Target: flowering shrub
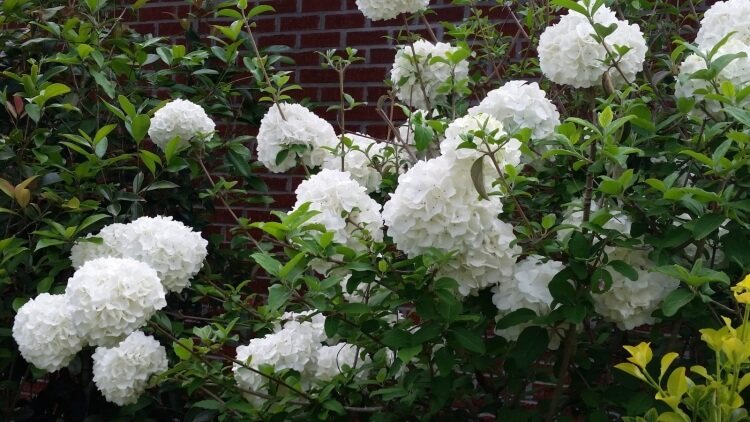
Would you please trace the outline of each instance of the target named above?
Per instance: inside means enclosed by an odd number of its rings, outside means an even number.
[[[14,124],[8,131],[0,158],[20,156],[24,165],[13,164],[0,185],[5,195],[2,217],[11,235],[0,242],[3,274],[14,289],[13,343],[35,376],[70,374],[95,385],[103,414],[192,420],[321,419],[401,420],[407,418],[529,420],[606,420],[614,416],[661,421],[685,413],[705,390],[690,384],[683,367],[663,391],[660,383],[672,356],[658,378],[646,376],[653,351],[682,348],[681,360],[699,362],[708,350],[716,351],[717,379],[733,380],[729,397],[715,382],[710,388],[728,398],[721,414],[744,418],[740,371],[748,359],[725,359],[744,352],[744,335],[716,311],[748,320],[732,301],[731,282],[748,273],[749,201],[746,27],[728,10],[746,7],[743,1],[719,2],[699,17],[689,5],[555,1],[542,4],[510,2],[496,5],[518,25],[515,40],[508,39],[475,1],[453,0],[469,10],[463,23],[444,23],[444,38],[416,36],[410,14],[428,20],[429,1],[356,1],[368,20],[404,18],[386,96],[378,100],[378,112],[390,130],[386,139],[346,131],[346,115],[362,104],[346,92],[345,76],[360,59],[354,49],[321,53],[322,65],[341,80],[336,127],[291,98],[295,89],[281,57],[261,51],[255,41],[253,18],[274,8],[241,1],[220,3],[209,15],[230,19],[211,48],[175,46],[130,33],[135,50],[122,52],[155,86],[173,88],[164,104],[142,89],[129,97],[121,81],[133,77],[113,55],[105,67],[78,39],[48,26],[71,66],[92,77],[94,107],[72,94],[61,73],[30,61],[2,74],[16,84],[4,93]],[[242,63],[254,78],[252,87],[266,106],[263,117],[245,119],[258,127],[256,164],[240,135],[215,131],[217,117],[237,118],[248,107],[232,104],[225,81],[212,79],[210,54],[232,73],[242,48],[249,50]],[[260,165],[274,174],[300,168],[306,173],[291,210],[275,211],[269,221],[250,221],[234,211],[235,204],[266,200],[246,189],[263,190],[253,172]],[[235,220],[230,243],[221,245],[201,230],[204,210],[219,202]],[[659,391],[656,396],[615,368],[623,345],[651,340],[630,348],[632,366],[617,366]],[[185,89],[159,75],[187,71],[201,89]],[[24,10],[11,5],[2,10],[19,25],[30,24]],[[695,45],[681,23],[700,20]],[[505,63],[510,48],[526,45],[517,62]],[[117,7],[85,2],[88,9],[113,12]],[[142,69],[150,56],[167,69]],[[260,277],[270,280],[268,289],[256,289]],[[10,367],[9,379],[27,382]],[[708,347],[691,340],[702,332]],[[114,13],[108,25],[121,25]],[[179,100],[188,93],[197,103]],[[7,413],[22,407],[15,400]]]

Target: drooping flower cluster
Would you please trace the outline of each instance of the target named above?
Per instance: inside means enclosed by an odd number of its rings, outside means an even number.
[[[374,165],[375,162],[382,164],[386,162],[385,151],[388,144],[375,142],[372,138],[367,137],[357,134],[348,134],[345,136],[351,140],[352,147],[347,149],[344,158],[344,171],[349,172],[352,178],[365,188],[367,193],[374,192],[379,192],[382,179],[381,174]],[[336,155],[332,155],[326,158],[323,164],[323,168],[334,170],[341,170],[341,151]]]
[[[202,107],[187,100],[175,99],[156,111],[151,121],[148,133],[154,143],[162,150],[166,150],[169,142],[178,137],[178,149],[186,147],[193,138],[204,137],[210,140],[215,129],[215,123],[208,116]]]
[[[380,242],[383,238],[380,205],[366,194],[365,188],[353,180],[348,172],[326,169],[321,172],[302,182],[295,191],[296,197],[295,209],[306,203],[310,202],[310,209],[321,213],[308,220],[312,223],[320,223],[328,230],[334,233],[334,240],[357,250],[363,250],[364,247],[360,239],[369,237]]]
[[[24,359],[38,368],[51,372],[55,371],[67,365],[84,345],[84,339],[78,335],[64,295],[52,295],[45,293],[30,300],[19,309],[14,321],[12,332],[20,352]]]
[[[458,48],[446,43],[433,44],[425,40],[419,40],[409,46],[403,46],[397,51],[391,75],[391,81],[396,90],[398,98],[411,107],[420,109],[431,110],[437,103],[445,98],[447,94],[440,89],[443,84],[468,78],[468,62],[464,59],[454,65],[441,61],[433,61],[434,57],[448,60],[448,54],[456,52]]]
[[[84,241],[76,243],[71,251],[71,259],[75,268],[79,268],[86,262],[95,258],[109,256],[129,258],[146,263],[156,271],[167,292],[178,292],[188,286],[192,277],[199,271],[207,254],[207,241],[197,232],[170,217],[158,216],[156,217],[142,217],[128,224],[114,224],[103,228],[97,236],[103,240],[100,244]]]
[[[475,115],[481,113],[489,115],[500,121],[507,132],[512,134],[524,128],[532,129],[532,138],[541,140],[550,138],[554,133],[556,127],[560,124],[559,113],[553,103],[547,98],[545,93],[536,82],[531,83],[521,80],[512,80],[500,87],[489,92],[485,98],[476,106],[469,109],[469,114]]]
[[[646,252],[621,248],[611,248],[606,252],[610,260],[621,260],[632,266],[637,271],[638,280],[631,280],[616,271],[610,271],[612,278],[612,286],[603,293],[593,295],[595,311],[606,319],[615,323],[620,329],[629,330],[644,324],[651,324],[657,321],[652,315],[670,292],[679,287],[679,281],[661,273],[653,271],[655,264],[648,259]]]
[[[334,148],[340,143],[332,126],[309,110],[298,104],[280,103],[270,108],[262,120],[257,137],[258,160],[267,168],[274,173],[284,172],[298,165],[298,158],[306,166],[311,168],[323,165],[324,161],[332,153],[325,148]]]
[[[497,216],[502,210],[502,205],[497,197],[493,196],[488,200],[480,200],[470,178],[469,168],[459,160],[455,161],[448,157],[442,156],[431,160],[419,162],[406,173],[399,177],[398,187],[384,207],[383,216],[390,235],[400,250],[411,256],[419,255],[432,248],[448,252],[458,252],[453,261],[443,269],[444,274],[454,277],[459,282],[459,294],[466,295],[474,293],[480,289],[498,283],[502,278],[511,276],[515,253],[519,250],[509,244],[515,239],[511,226],[499,220]]]
[[[156,311],[166,306],[165,293],[156,271],[144,263],[128,258],[116,258],[108,257],[95,259],[87,262],[79,268],[69,280],[65,293],[72,320],[79,335],[87,339],[88,344],[100,346],[114,346],[126,336],[144,325]]]
[[[643,34],[637,25],[618,20],[613,11],[602,5],[593,15],[593,22],[607,27],[613,24],[617,26],[613,33],[604,38],[606,48],[591,35],[595,33],[594,28],[585,16],[571,9],[567,15],[562,16],[559,22],[549,27],[541,34],[538,47],[539,62],[543,74],[555,83],[569,85],[578,88],[583,88],[599,85],[603,76],[606,71],[615,85],[619,85],[625,82],[632,82],[638,72],[642,70],[647,47]],[[616,46],[630,48],[624,55],[617,54]],[[611,65],[613,57],[617,59],[617,68]],[[611,53],[608,64],[607,49]]]
[[[428,6],[430,0],[356,0],[356,4],[360,11],[369,19],[375,21],[393,19],[404,13],[411,14],[418,12]]]
[[[108,401],[121,406],[135,403],[147,387],[148,381],[151,376],[166,371],[168,367],[168,362],[165,348],[156,340],[140,331],[134,331],[124,340],[113,348],[98,347],[93,355],[93,379],[97,387]]]
[[[277,372],[285,370],[295,370],[301,375],[300,384],[303,389],[308,389],[318,381],[328,381],[343,371],[344,367],[354,368],[357,357],[357,347],[344,343],[328,346],[321,345],[326,339],[324,328],[325,317],[315,311],[298,313],[286,313],[281,319],[287,321],[277,325],[274,332],[263,337],[251,339],[249,344],[237,347],[236,360],[242,363],[235,363],[233,367],[234,376],[238,386],[249,391],[263,393],[267,391],[267,386],[274,382],[267,377],[249,369],[259,370],[261,366],[270,365]],[[256,397],[248,394],[247,399],[258,406],[263,402]],[[365,357],[359,359],[360,365],[370,360]]]

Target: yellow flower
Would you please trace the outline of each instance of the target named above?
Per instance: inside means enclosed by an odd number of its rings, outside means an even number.
[[[735,299],[740,303],[746,304],[750,303],[750,275],[747,275],[744,279],[731,288],[734,294]]]

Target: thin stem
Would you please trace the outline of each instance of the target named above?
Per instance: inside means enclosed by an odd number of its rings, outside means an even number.
[[[265,68],[265,60],[261,55],[259,49],[255,40],[245,11],[241,9],[242,14],[245,28],[248,34],[248,38],[255,54],[258,59],[262,73],[266,83],[269,88],[273,86],[271,82],[270,78]],[[278,109],[279,113],[283,120],[287,120],[281,108],[278,99],[277,94],[275,91],[271,94],[273,95],[274,103]]]

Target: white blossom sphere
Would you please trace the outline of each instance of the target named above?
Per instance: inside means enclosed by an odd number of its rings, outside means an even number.
[[[118,222],[104,227],[95,235],[88,235],[86,239],[77,241],[71,249],[70,258],[75,269],[80,268],[84,263],[93,259],[110,256],[117,257],[121,255],[118,245],[122,244],[129,226]],[[94,237],[99,238],[101,241],[96,242],[85,240]]]
[[[147,387],[149,378],[153,375],[162,373],[168,369],[168,362],[165,348],[156,340],[140,331],[135,331],[119,344],[113,348],[98,347],[93,354],[93,378],[94,382],[107,401],[123,406],[135,403]]]
[[[365,188],[351,178],[349,173],[324,168],[321,172],[302,182],[295,191],[296,197],[295,209],[306,203],[310,202],[310,209],[321,213],[311,218],[308,222],[321,224],[334,233],[334,240],[357,250],[365,250],[361,240],[368,236],[377,241],[382,241],[383,237],[382,228],[381,206],[367,195]]]
[[[320,382],[327,382],[344,372],[345,367],[356,370],[357,372],[356,376],[361,379],[367,376],[367,372],[361,370],[361,366],[371,362],[370,358],[366,356],[364,358],[357,355],[363,350],[352,344],[342,343],[331,346],[323,346],[317,352],[315,372],[313,376],[314,380]]]
[[[374,21],[394,19],[403,13],[412,14],[424,9],[429,5],[429,0],[356,0],[356,4],[360,11],[369,19]]]
[[[456,52],[459,47],[453,47],[447,43],[440,43],[434,44],[424,40],[419,40],[410,45],[402,46],[396,53],[395,60],[391,74],[391,81],[396,91],[397,97],[407,105],[414,108],[429,110],[435,107],[438,102],[446,99],[446,94],[439,92],[440,86],[452,79],[456,81],[467,79],[469,68],[468,61],[463,60],[456,64],[452,72],[449,63],[439,62],[431,63],[432,59],[438,57],[447,58],[448,52]]]
[[[716,78],[719,85],[725,81],[731,82],[738,92],[750,85],[750,50],[750,46],[735,39],[730,39],[718,49],[712,60],[715,60],[725,55],[745,53],[745,57],[737,57],[723,68]],[[710,82],[702,79],[691,79],[692,73],[707,69],[706,61],[696,54],[690,54],[680,66],[677,82],[675,84],[675,96],[679,98],[695,98],[697,102],[703,100],[706,93],[719,94]],[[705,111],[712,113],[719,113],[722,107],[721,103],[715,100],[706,100],[705,105]],[[704,115],[702,108],[693,111],[693,115]],[[750,105],[750,99],[746,98],[743,102],[742,106]],[[703,52],[708,55],[708,50]]]
[[[326,159],[332,153],[324,148],[334,148],[339,144],[339,140],[330,124],[306,108],[298,104],[280,103],[271,107],[262,119],[257,138],[257,145],[258,159],[266,168],[275,173],[285,172],[296,166],[299,158],[305,166],[311,168],[321,166]],[[277,163],[277,159],[281,150],[288,150],[296,147],[301,151],[290,151],[284,159]]]
[[[456,119],[447,126],[445,133],[445,138],[440,144],[441,155],[451,160],[462,162],[466,165],[471,166],[475,160],[495,150],[494,157],[500,169],[504,169],[506,165],[516,166],[520,164],[522,154],[520,150],[521,142],[513,138],[502,141],[507,134],[501,122],[487,114],[479,113],[474,115],[469,115]],[[485,158],[484,168],[486,177],[490,182],[498,177],[497,171],[489,158]],[[467,141],[472,141],[477,148],[464,148],[459,146]]]
[[[315,310],[309,310],[296,313],[297,312],[285,312],[274,326],[274,332],[277,333],[286,328],[292,329],[296,329],[297,324],[311,328],[315,338],[320,343],[324,342],[328,339],[325,333],[325,324],[326,318],[324,314]]]
[[[730,33],[734,32],[730,39],[738,41],[746,44],[750,44],[750,27],[747,21],[747,16],[750,15],[750,0],[728,0],[714,3],[705,13],[700,22],[700,27],[695,41],[701,49],[710,50],[720,41]]]
[[[103,244],[95,244],[88,242],[79,242],[72,248],[71,257],[74,267],[78,268],[91,258],[110,256],[134,259],[145,263],[156,270],[167,292],[179,292],[189,285],[192,277],[199,272],[207,255],[207,242],[199,232],[195,232],[189,227],[169,216],[158,216],[156,217],[141,217],[128,224],[113,224],[102,229],[98,236],[103,239]]]
[[[547,139],[553,136],[556,128],[560,123],[560,115],[555,105],[547,98],[545,93],[536,82],[529,83],[522,80],[513,80],[506,83],[501,87],[490,91],[480,104],[469,109],[469,114],[474,115],[481,113],[489,115],[500,121],[506,131],[511,134],[515,133],[522,129],[527,128],[532,130],[532,138],[540,140]]]
[[[75,328],[64,295],[52,295],[44,293],[25,303],[17,312],[12,329],[12,334],[24,359],[38,368],[51,372],[65,367],[83,347],[84,341]]]
[[[476,293],[479,289],[498,282],[500,278],[512,275],[513,256],[520,250],[510,245],[515,239],[511,226],[498,220],[497,216],[502,210],[502,204],[497,196],[491,196],[489,200],[480,200],[471,179],[468,166],[444,156],[427,161],[420,161],[406,173],[400,176],[398,186],[384,207],[383,216],[390,235],[398,248],[411,257],[422,254],[432,248],[457,254],[454,260],[441,269],[441,275],[453,277],[459,284],[459,294],[466,295]]]
[[[569,85],[576,88],[583,88],[599,85],[603,74],[608,71],[612,81],[618,86],[625,82],[616,68],[609,69],[604,61],[608,57],[605,48],[592,37],[594,29],[585,16],[577,12],[570,10],[568,14],[562,16],[559,22],[547,28],[541,35],[537,49],[542,73],[555,83]],[[604,40],[612,54],[616,54],[614,45],[630,47],[629,51],[620,58],[618,66],[628,81],[632,82],[638,72],[642,70],[647,47],[643,34],[637,25],[618,20],[613,12],[604,5],[596,11],[593,18],[594,22],[606,26],[616,24],[618,28]]]
[[[188,100],[176,99],[168,103],[158,110],[151,119],[148,133],[152,140],[160,149],[165,150],[170,141],[176,137],[180,138],[178,148],[188,147],[191,139],[201,137],[211,138],[215,129],[215,124],[205,112],[202,107]]]
[[[387,144],[383,143],[379,143],[370,138],[357,134],[347,134],[346,137],[350,139],[352,144],[353,148],[347,150],[344,159],[344,171],[349,172],[352,178],[365,188],[368,193],[380,191],[380,186],[382,179],[382,175],[375,167],[373,161],[383,163],[385,158],[384,154]],[[339,150],[337,155],[331,155],[326,158],[323,164],[323,168],[334,170],[341,170],[341,153]]]
[[[164,289],[155,270],[144,263],[132,259],[107,257],[95,259],[87,262],[77,270],[69,280],[66,288],[65,295],[73,323],[80,336],[85,337],[90,345],[109,346],[117,344],[120,340],[145,324],[156,311],[166,306]]]
[[[650,315],[657,310],[666,296],[680,285],[679,281],[664,274],[654,271],[656,265],[649,260],[645,251],[639,251],[622,248],[611,248],[606,252],[610,260],[621,260],[632,266],[637,271],[638,280],[631,280],[618,272],[611,270],[612,282],[611,288],[602,294],[592,294],[593,298],[595,311],[606,319],[615,323],[621,330],[629,330],[645,324],[653,324],[657,320]]]
[[[493,302],[501,314],[506,314],[524,308],[534,311],[538,316],[542,316],[550,312],[553,298],[549,290],[549,284],[555,275],[564,269],[564,263],[553,260],[544,261],[540,256],[532,255],[516,264],[512,277],[493,288]]]
[[[304,388],[310,384],[309,375],[315,372],[317,353],[321,346],[319,333],[312,324],[303,324],[296,321],[290,321],[279,331],[260,338],[251,339],[247,345],[236,347],[236,359],[245,365],[235,363],[232,368],[237,386],[250,391],[262,393],[267,391],[267,385],[273,381],[247,368],[248,367],[257,370],[263,365],[268,365],[273,367],[275,371],[290,369],[297,371],[303,376],[302,383]],[[246,395],[249,401],[259,405],[257,398],[250,395]]]

